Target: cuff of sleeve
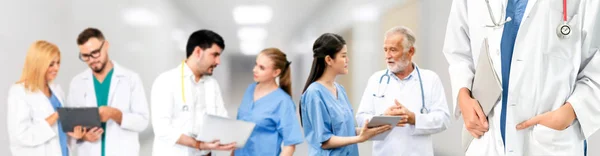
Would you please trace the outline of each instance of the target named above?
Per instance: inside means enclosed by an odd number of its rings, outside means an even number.
[[[120,126],[121,128],[131,130],[133,126],[134,122],[131,121],[131,117],[127,114],[128,113],[122,112],[122,117]]]
[[[38,122],[41,122],[39,128],[41,128],[40,131],[42,138],[45,138],[42,140],[49,140],[53,137],[57,135],[57,134],[49,123],[44,120],[46,119],[43,119]],[[58,120],[57,123],[59,122]]]
[[[459,118],[461,114],[460,108],[458,105],[458,96],[460,89],[465,88],[471,90],[472,87],[473,75],[472,73],[468,73],[463,71],[456,71],[456,74],[452,74],[451,73],[452,86],[452,95],[453,101],[452,99],[454,109],[453,110],[453,114],[455,119],[459,119]],[[452,76],[452,75],[456,75],[454,76]]]
[[[598,126],[593,126],[596,125],[600,125],[600,123],[596,122],[597,123],[589,123],[595,121],[591,120],[587,120],[579,118],[580,117],[585,117],[590,116],[589,112],[586,108],[582,106],[582,101],[576,96],[572,96],[567,100],[571,105],[577,117],[576,120],[578,120],[580,124],[582,133],[584,136],[584,138],[588,138],[596,132]]]
[[[425,115],[419,113],[415,113],[415,129],[412,134],[413,135],[420,135],[425,134],[425,132],[427,129],[426,123],[427,123]]]
[[[139,116],[137,120],[136,117],[136,115],[129,113],[122,112],[122,117],[121,124],[120,126],[124,129],[126,129],[132,131],[139,132],[144,131],[142,130],[146,128],[145,127],[141,122],[148,122],[146,121],[139,121]],[[141,128],[142,126],[143,128]]]
[[[332,136],[332,134],[323,134],[322,138],[323,139],[319,140],[319,147],[322,146],[323,142],[328,141]]]
[[[302,140],[304,139],[300,138],[299,139],[287,141],[284,141],[283,146],[288,146],[300,144],[304,141]]]
[[[470,83],[466,83],[462,84],[456,85],[456,87],[452,87],[457,89],[454,89],[452,94],[453,100],[453,111],[454,119],[459,119],[459,118],[461,115],[461,111],[459,106],[458,105],[458,96],[460,89],[464,88],[468,88],[470,90],[472,84]]]
[[[423,125],[427,122],[423,121],[425,120],[424,117],[426,117],[422,114],[418,113],[414,113],[415,115],[415,129],[422,129],[427,126],[425,126]]]
[[[183,133],[181,132],[178,132],[171,134],[164,139],[166,139],[165,141],[173,145],[177,144],[177,142]]]
[[[199,150],[198,154],[202,155],[206,155],[210,153],[212,151],[210,150]]]

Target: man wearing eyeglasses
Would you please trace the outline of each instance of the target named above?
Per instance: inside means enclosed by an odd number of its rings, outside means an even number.
[[[148,126],[149,120],[149,113],[148,106],[141,79],[137,74],[119,65],[108,57],[108,50],[111,44],[106,40],[101,31],[95,28],[88,28],[79,34],[77,41],[80,52],[79,59],[87,64],[90,67],[73,78],[71,82],[68,97],[67,107],[98,107],[102,126],[90,129],[81,140],[76,141],[77,146],[75,152],[78,155],[95,156],[116,155],[139,155],[139,144],[138,133],[143,131]]]

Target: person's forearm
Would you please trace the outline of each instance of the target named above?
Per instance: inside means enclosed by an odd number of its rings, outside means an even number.
[[[197,141],[193,138],[189,136],[185,135],[182,134],[179,139],[178,139],[176,143],[182,145],[194,148],[197,148],[198,144],[197,146]]]
[[[330,139],[324,142],[323,143],[321,147],[321,148],[326,149],[337,148],[349,145],[359,143],[364,141],[362,140],[361,140],[359,136],[345,137],[336,136],[332,136]]]
[[[280,156],[292,156],[295,150],[295,145],[292,145],[288,146],[284,146],[281,153],[280,152]]]
[[[121,111],[115,108],[114,108],[115,110],[113,115],[112,116],[112,120],[116,122],[117,124],[121,125],[123,115]]]
[[[467,88],[462,88],[459,90],[458,97],[459,99],[468,98],[472,98],[471,93],[471,91]]]
[[[53,113],[53,114],[49,116],[45,119],[48,124],[50,125],[54,125],[58,119],[59,117],[57,113]]]

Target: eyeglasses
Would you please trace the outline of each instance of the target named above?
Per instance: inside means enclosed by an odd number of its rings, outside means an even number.
[[[88,54],[80,54],[79,57],[80,60],[85,62],[89,61],[90,57],[93,58],[98,58],[100,56],[101,52],[102,49],[105,42],[104,40],[101,44],[101,46],[97,49],[92,51]]]

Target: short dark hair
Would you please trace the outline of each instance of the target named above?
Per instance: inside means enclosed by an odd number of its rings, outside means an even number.
[[[200,47],[203,50],[210,48],[214,43],[222,49],[225,49],[225,46],[223,38],[218,34],[210,30],[202,29],[191,34],[188,40],[186,48],[186,58],[189,58],[193,52],[196,46]]]
[[[92,38],[96,38],[101,41],[105,39],[104,36],[100,30],[96,28],[89,27],[84,30],[78,35],[77,42],[78,45],[82,45],[88,41],[88,40]]]

